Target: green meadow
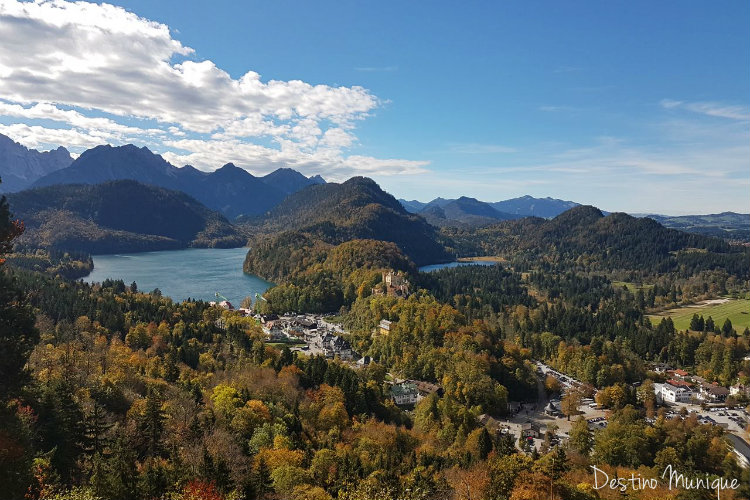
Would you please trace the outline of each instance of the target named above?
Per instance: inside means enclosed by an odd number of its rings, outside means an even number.
[[[697,313],[705,318],[712,317],[715,323],[720,327],[728,317],[735,328],[740,332],[746,327],[750,327],[750,299],[731,299],[727,302],[719,304],[711,304],[686,306],[667,310],[655,315],[650,316],[652,322],[656,323],[660,321],[662,317],[671,317],[677,330],[684,330],[688,329],[693,315]]]

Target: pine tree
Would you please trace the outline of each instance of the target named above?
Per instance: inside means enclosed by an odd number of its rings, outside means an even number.
[[[490,435],[486,428],[483,428],[481,432],[478,437],[478,448],[479,456],[480,460],[485,460],[489,454],[492,450],[493,443]]]
[[[267,498],[272,491],[272,480],[270,476],[270,470],[264,458],[261,456],[257,459],[255,468],[253,472],[253,489],[257,499],[262,499]]]
[[[149,389],[146,398],[146,404],[144,412],[139,418],[138,427],[143,441],[142,452],[145,456],[151,457],[161,453],[161,440],[164,427],[165,414],[162,408],[162,403],[160,395],[153,389]]]

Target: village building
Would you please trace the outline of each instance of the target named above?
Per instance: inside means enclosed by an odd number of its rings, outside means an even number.
[[[357,367],[362,368],[369,366],[369,365],[372,361],[370,356],[363,356],[362,358],[358,359],[356,363]]]
[[[720,402],[725,401],[727,397],[730,393],[730,391],[724,387],[718,385],[714,383],[701,386],[700,388],[698,397],[705,401],[716,402]]]
[[[652,368],[654,372],[661,373],[665,373],[671,370],[672,370],[671,366],[665,363],[654,363]]]
[[[661,400],[665,402],[674,403],[681,402],[685,403],[690,402],[693,394],[690,388],[683,385],[675,385],[673,379],[662,385],[661,392]]]
[[[684,370],[680,369],[676,369],[674,370],[668,370],[667,373],[678,379],[684,379],[688,377],[689,373]]]
[[[555,402],[551,401],[545,406],[544,413],[549,416],[552,416],[556,417],[562,415],[561,411],[559,407]]]
[[[382,319],[384,320],[381,320],[378,326],[378,330],[381,335],[389,335],[390,333],[392,322],[388,320]]]
[[[527,439],[531,438],[534,439],[538,439],[541,434],[541,429],[539,425],[534,422],[529,422],[521,424],[521,434],[522,438]]]
[[[414,383],[420,395],[420,399],[428,396],[432,394],[436,394],[441,397],[443,393],[443,388],[438,384],[422,381],[410,381]]]
[[[416,385],[408,381],[394,384],[391,389],[391,395],[396,405],[413,405],[417,403],[419,399],[419,393],[416,387]]]
[[[735,396],[746,396],[750,395],[750,386],[737,383],[729,388],[730,395]]]

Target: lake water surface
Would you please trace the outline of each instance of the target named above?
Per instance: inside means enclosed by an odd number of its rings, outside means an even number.
[[[242,265],[248,248],[222,249],[190,249],[124,254],[102,255],[93,255],[94,271],[83,280],[90,282],[101,282],[107,278],[121,279],[128,285],[135,281],[140,291],[149,292],[159,287],[163,295],[171,297],[174,301],[180,301],[190,298],[210,301],[215,299],[216,291],[226,297],[237,308],[243,298],[264,292],[273,284],[255,276],[242,273]]]
[[[473,265],[491,266],[497,264],[497,262],[491,261],[475,260],[477,261],[459,261],[437,264],[428,265],[420,267],[418,270],[422,272],[428,272],[435,271],[441,269],[448,268],[452,268],[460,266]]]

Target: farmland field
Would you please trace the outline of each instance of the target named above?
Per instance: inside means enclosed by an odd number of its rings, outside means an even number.
[[[724,322],[726,318],[729,318],[735,329],[740,332],[746,327],[750,327],[750,299],[729,299],[722,303],[716,303],[716,301],[707,301],[707,304],[696,304],[667,310],[655,315],[651,315],[652,322],[656,323],[663,317],[669,316],[673,319],[676,329],[680,330],[684,330],[688,328],[693,314],[697,313],[705,318],[712,317],[716,325],[720,327]]]

